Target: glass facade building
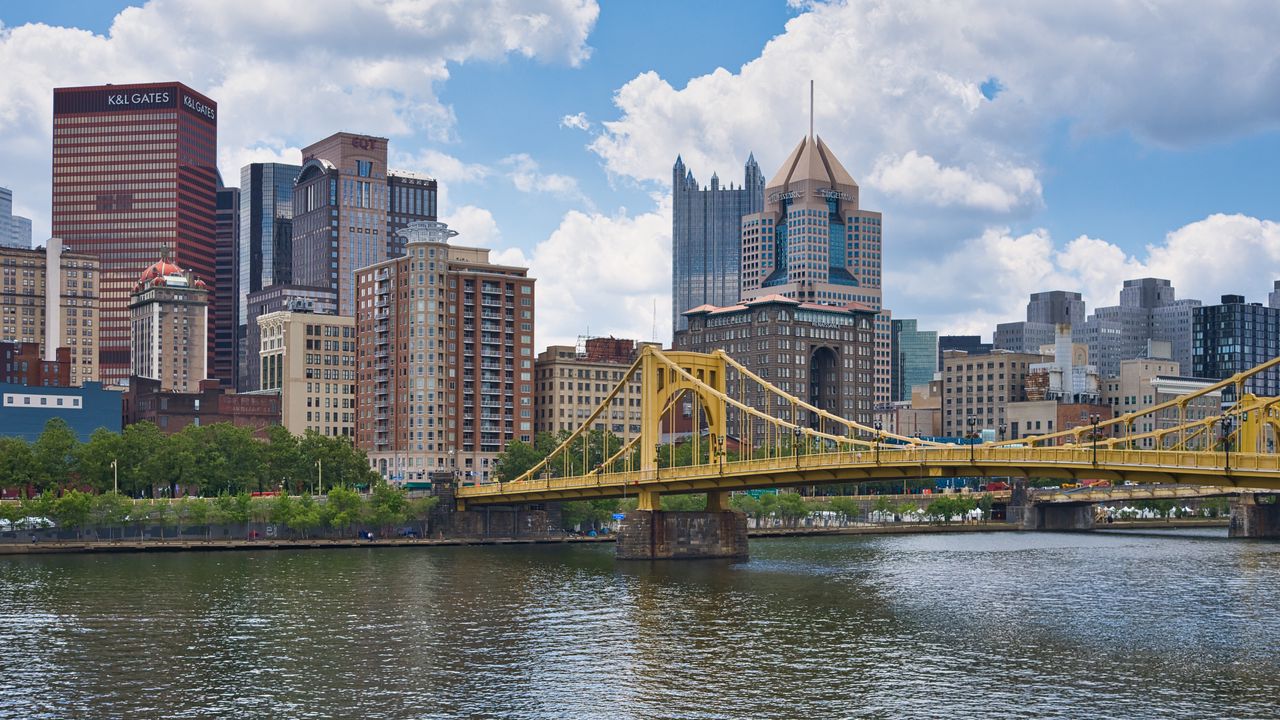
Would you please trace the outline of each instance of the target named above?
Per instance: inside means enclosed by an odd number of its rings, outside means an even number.
[[[1225,379],[1239,372],[1245,371],[1280,355],[1280,309],[1256,303],[1246,303],[1242,295],[1223,295],[1219,305],[1203,306],[1194,308],[1193,335],[1193,371],[1196,378]],[[1267,397],[1280,396],[1280,371],[1273,369],[1245,381],[1244,392]],[[1234,388],[1224,390],[1224,400],[1234,400]]]
[[[217,107],[213,101],[180,83],[154,83],[54,89],[53,123],[52,236],[61,237],[70,251],[91,253],[100,257],[99,374],[104,383],[126,382],[130,369],[130,342],[129,297],[138,277],[157,260],[167,259],[205,279],[215,277],[215,234]]]
[[[294,183],[302,166],[282,163],[252,163],[241,168],[241,193],[236,260],[237,294],[236,348],[237,386],[240,390],[257,389],[256,376],[248,376],[251,354],[256,356],[257,348],[248,344],[249,318],[248,295],[270,286],[291,283],[293,196]]]
[[[892,346],[893,370],[892,401],[910,401],[913,386],[928,385],[938,371],[938,335],[936,331],[922,331],[917,329],[917,320],[913,319],[892,320]]]
[[[236,335],[238,324],[237,304],[238,294],[237,262],[240,194],[239,189],[222,187],[220,182],[216,197],[215,232],[215,275],[213,281],[213,299],[209,308],[209,321],[213,324],[208,376],[219,380],[225,387],[234,388],[237,370]]]
[[[30,248],[32,236],[30,219],[12,214],[12,191],[7,188],[0,187],[0,246],[7,246],[25,248]]]
[[[673,169],[673,270],[672,297],[673,332],[687,328],[689,322],[683,312],[702,305],[727,306],[735,304],[740,299],[741,220],[744,215],[763,210],[764,179],[753,156],[749,156],[744,168],[743,187],[721,187],[717,176],[713,175],[708,188],[702,188],[678,156]]]

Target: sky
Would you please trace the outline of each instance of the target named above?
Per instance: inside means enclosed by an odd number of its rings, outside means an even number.
[[[219,165],[228,186],[250,161],[300,162],[300,147],[341,130],[389,137],[391,168],[422,172],[440,180],[440,217],[460,232],[458,243],[493,248],[495,260],[527,265],[537,280],[537,344],[568,343],[588,333],[670,341],[671,166],[679,153],[700,182],[740,183],[747,153],[754,153],[768,178],[808,130],[808,79],[816,81],[815,129],[859,183],[863,207],[884,212],[885,304],[897,318],[918,318],[923,329],[990,336],[996,322],[1023,319],[1028,293],[1053,289],[1081,291],[1090,307],[1115,304],[1123,279],[1150,276],[1172,279],[1179,296],[1212,301],[1229,292],[1262,302],[1280,275],[1280,42],[1280,2],[1238,0],[1206,13],[1200,3],[1081,0],[1071,3],[751,0],[717,2],[554,0],[150,0],[43,0],[0,4],[0,183],[14,190],[15,212],[32,217],[37,240],[49,232],[52,87],[109,83],[181,80],[219,102]]]

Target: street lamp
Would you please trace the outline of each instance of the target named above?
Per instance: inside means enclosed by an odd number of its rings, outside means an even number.
[[[1228,415],[1224,415],[1221,420],[1222,430],[1222,440],[1225,454],[1224,461],[1224,474],[1229,475],[1230,469],[1229,459],[1230,459],[1231,434],[1233,429],[1234,422],[1232,417]]]
[[[799,466],[800,460],[800,456],[799,452],[802,435],[802,431],[799,425],[793,426],[793,455],[794,453],[797,469]]]
[[[976,432],[975,428],[977,424],[977,418],[973,416],[969,416],[967,419],[967,423],[969,427],[967,438],[969,442],[971,465],[975,464],[975,460],[974,441],[976,437]]]
[[[1092,434],[1092,463],[1096,468],[1097,462],[1098,424],[1100,420],[1100,416],[1096,413],[1092,413],[1088,416],[1093,429]]]
[[[880,445],[882,441],[882,433],[883,425],[880,420],[876,420],[873,425],[877,433],[877,442],[875,448],[875,461],[878,465],[880,461],[879,455],[880,449]]]
[[[318,458],[316,461],[316,465],[318,473],[318,495],[323,495],[323,485],[322,462],[322,458]]]
[[[118,495],[118,463],[117,459],[113,459],[110,464],[113,471],[113,492]]]

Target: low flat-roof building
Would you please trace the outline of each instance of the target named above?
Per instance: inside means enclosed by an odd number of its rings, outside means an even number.
[[[176,433],[190,424],[205,425],[222,422],[251,428],[260,436],[265,435],[266,428],[280,424],[281,413],[279,396],[272,394],[239,394],[224,390],[216,380],[206,380],[200,383],[196,393],[162,391],[160,381],[135,376],[130,378],[129,386],[123,395],[122,417],[125,425],[146,421],[154,422],[164,433]]]
[[[122,393],[104,389],[99,382],[87,382],[79,387],[30,386],[0,382],[0,437],[15,437],[30,441],[36,441],[49,419],[62,418],[81,441],[87,441],[93,432],[102,427],[115,433],[121,430],[121,415]]]

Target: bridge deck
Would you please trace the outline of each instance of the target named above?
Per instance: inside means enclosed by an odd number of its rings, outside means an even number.
[[[1150,483],[1280,489],[1280,455],[1266,454],[1208,452],[1201,451],[1091,449],[1087,446],[1026,448],[965,446],[957,447],[908,447],[883,451],[830,452],[648,470],[533,479],[460,488],[457,496],[467,504],[484,504],[623,497],[647,490],[665,494],[845,483],[925,477],[1047,477],[1074,480],[1090,478]],[[1061,502],[1080,502],[1075,498]]]

